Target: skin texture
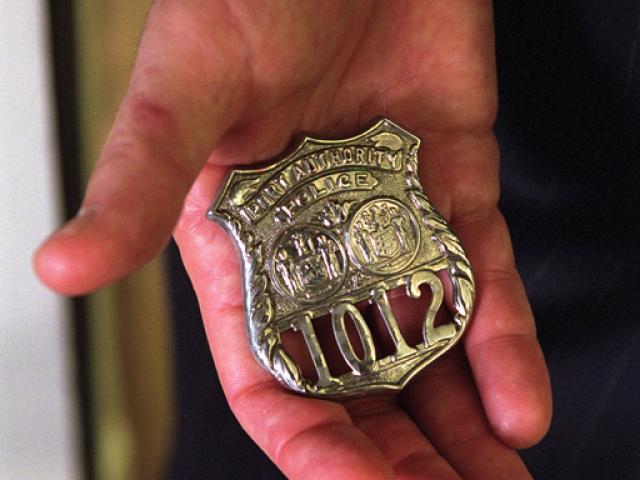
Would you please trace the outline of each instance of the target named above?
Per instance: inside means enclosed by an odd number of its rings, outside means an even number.
[[[197,294],[213,356],[231,408],[248,433],[290,479],[524,479],[530,476],[514,449],[534,445],[547,431],[552,410],[548,373],[535,334],[535,324],[514,261],[507,227],[497,208],[499,152],[492,130],[497,102],[491,2],[483,0],[365,1],[294,2],[166,0],[157,2],[149,14],[129,88],[92,177],[79,215],[44,243],[35,256],[35,267],[42,281],[59,292],[72,295],[93,291],[137,269],[161,251],[173,231]],[[299,397],[282,390],[250,355],[245,332],[239,264],[230,238],[204,215],[230,166],[268,160],[286,147],[295,133],[305,130],[329,138],[355,133],[373,117],[386,116],[424,139],[420,153],[422,181],[428,196],[460,236],[475,270],[478,294],[475,315],[462,345],[418,376],[400,396],[367,398],[341,403]],[[406,323],[419,322],[423,313],[401,298],[392,300],[394,311]]]

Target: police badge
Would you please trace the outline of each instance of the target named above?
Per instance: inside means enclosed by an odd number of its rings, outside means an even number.
[[[384,118],[365,132],[345,140],[321,140],[308,137],[290,154],[265,169],[233,171],[208,213],[208,218],[220,222],[234,237],[240,249],[244,273],[245,305],[250,346],[257,360],[283,384],[295,391],[323,397],[354,395],[383,390],[399,390],[422,369],[450,349],[461,337],[472,313],[475,289],[470,264],[457,238],[423,193],[418,177],[418,150],[420,139]],[[403,286],[411,298],[420,298],[422,285],[429,287],[431,297],[422,325],[422,339],[418,345],[410,345],[405,339],[390,305],[387,291]],[[393,345],[393,353],[380,359],[371,328],[356,305],[364,300],[376,305]],[[336,346],[348,369],[347,373],[337,374],[331,370],[313,324],[319,321],[330,321]],[[302,334],[316,373],[315,378],[308,378],[283,343],[282,334],[292,329]],[[436,315],[445,297],[442,280],[446,275],[451,286],[450,323],[436,324]],[[349,316],[360,343],[356,349],[345,323]]]

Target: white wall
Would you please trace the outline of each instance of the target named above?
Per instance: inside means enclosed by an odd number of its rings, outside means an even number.
[[[60,216],[60,194],[55,172],[56,156],[53,138],[52,92],[45,2],[36,0],[0,0],[0,478],[5,480],[22,479],[59,479],[72,480],[80,478],[76,439],[76,421],[67,310],[64,300],[45,290],[36,280],[31,267],[31,255],[36,246],[54,227]]]

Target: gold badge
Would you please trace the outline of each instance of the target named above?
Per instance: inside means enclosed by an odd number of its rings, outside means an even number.
[[[471,316],[475,289],[470,265],[459,241],[425,196],[418,178],[418,138],[384,118],[362,134],[344,140],[321,140],[308,137],[290,154],[263,170],[233,170],[207,216],[219,222],[233,235],[241,251],[244,277],[245,305],[250,346],[257,360],[283,384],[293,390],[317,396],[357,395],[372,391],[399,390],[423,368],[451,348],[461,336]],[[431,289],[431,299],[422,323],[422,342],[409,346],[401,331],[386,292],[403,286],[410,297],[419,298],[422,284]],[[330,370],[314,329],[314,321],[329,314],[337,348],[350,371],[339,375]],[[369,326],[355,305],[363,300],[376,304],[396,351],[381,359]],[[291,328],[302,333],[317,375],[315,379],[307,379],[282,343],[281,334]],[[435,326],[435,316],[443,301],[443,285],[438,273],[448,275],[452,290],[451,323]],[[360,339],[360,354],[356,350],[344,324],[349,316]]]

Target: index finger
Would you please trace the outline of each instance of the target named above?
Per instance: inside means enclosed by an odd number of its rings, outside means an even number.
[[[150,12],[127,93],[120,106],[111,132],[90,180],[81,209],[77,217],[46,241],[36,254],[35,267],[43,282],[61,293],[78,294],[93,290],[138,268],[152,258],[165,244],[180,212],[185,195],[212,148],[236,118],[243,102],[244,55],[235,30],[224,21],[224,13],[217,4],[210,7],[211,23],[206,23],[182,2],[159,2]]]

